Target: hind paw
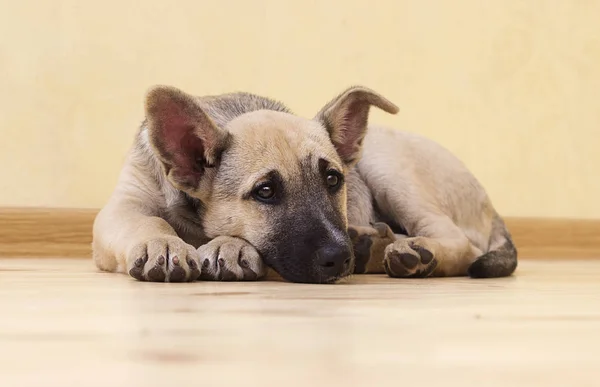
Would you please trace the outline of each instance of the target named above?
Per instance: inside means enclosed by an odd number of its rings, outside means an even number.
[[[415,237],[413,238],[408,238],[396,241],[385,249],[384,266],[386,272],[390,277],[399,278],[423,278],[431,276],[437,267],[438,262],[434,255],[426,246],[425,238]]]

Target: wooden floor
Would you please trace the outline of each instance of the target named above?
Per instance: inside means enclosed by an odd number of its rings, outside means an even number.
[[[359,276],[339,285],[301,285],[278,282],[238,283],[151,284],[136,282],[123,275],[97,273],[90,260],[0,260],[0,387],[37,386],[138,386],[142,387],[219,386],[464,386],[598,386],[600,382],[600,261],[522,261],[515,277],[495,280],[446,279],[394,280],[381,276]]]

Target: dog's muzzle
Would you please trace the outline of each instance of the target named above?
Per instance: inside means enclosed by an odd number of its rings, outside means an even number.
[[[322,283],[332,282],[349,274],[353,263],[353,257],[352,252],[346,245],[327,245],[315,252],[315,271],[317,282]]]

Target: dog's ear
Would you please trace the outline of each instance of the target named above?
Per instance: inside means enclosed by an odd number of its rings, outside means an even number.
[[[391,114],[396,114],[399,110],[397,106],[381,95],[365,87],[357,86],[348,89],[324,106],[314,118],[319,121],[325,126],[334,145],[343,162],[349,165],[356,163],[360,157],[362,142],[366,133],[370,107],[373,105]]]
[[[167,86],[155,86],[146,94],[145,107],[150,143],[157,152],[164,166],[168,177],[178,188],[186,190],[197,188],[205,168],[214,166],[218,161],[221,153],[227,145],[230,135],[224,130],[216,126],[194,97],[176,88]]]

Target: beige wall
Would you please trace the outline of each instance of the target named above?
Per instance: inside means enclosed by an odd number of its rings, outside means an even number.
[[[255,0],[177,1],[168,6],[166,1],[46,1],[22,0],[0,3],[0,206],[34,206],[99,207],[112,190],[123,156],[142,117],[141,98],[150,84],[169,83],[198,94],[243,90],[263,93],[286,101],[298,114],[311,115],[328,99],[349,84],[360,83],[379,90],[402,107],[399,116],[386,116],[377,111],[372,119],[432,137],[457,153],[483,183],[504,215],[580,217],[600,217],[599,148],[600,115],[600,1],[441,0],[420,2],[409,0],[364,1],[360,0],[316,1]]]

